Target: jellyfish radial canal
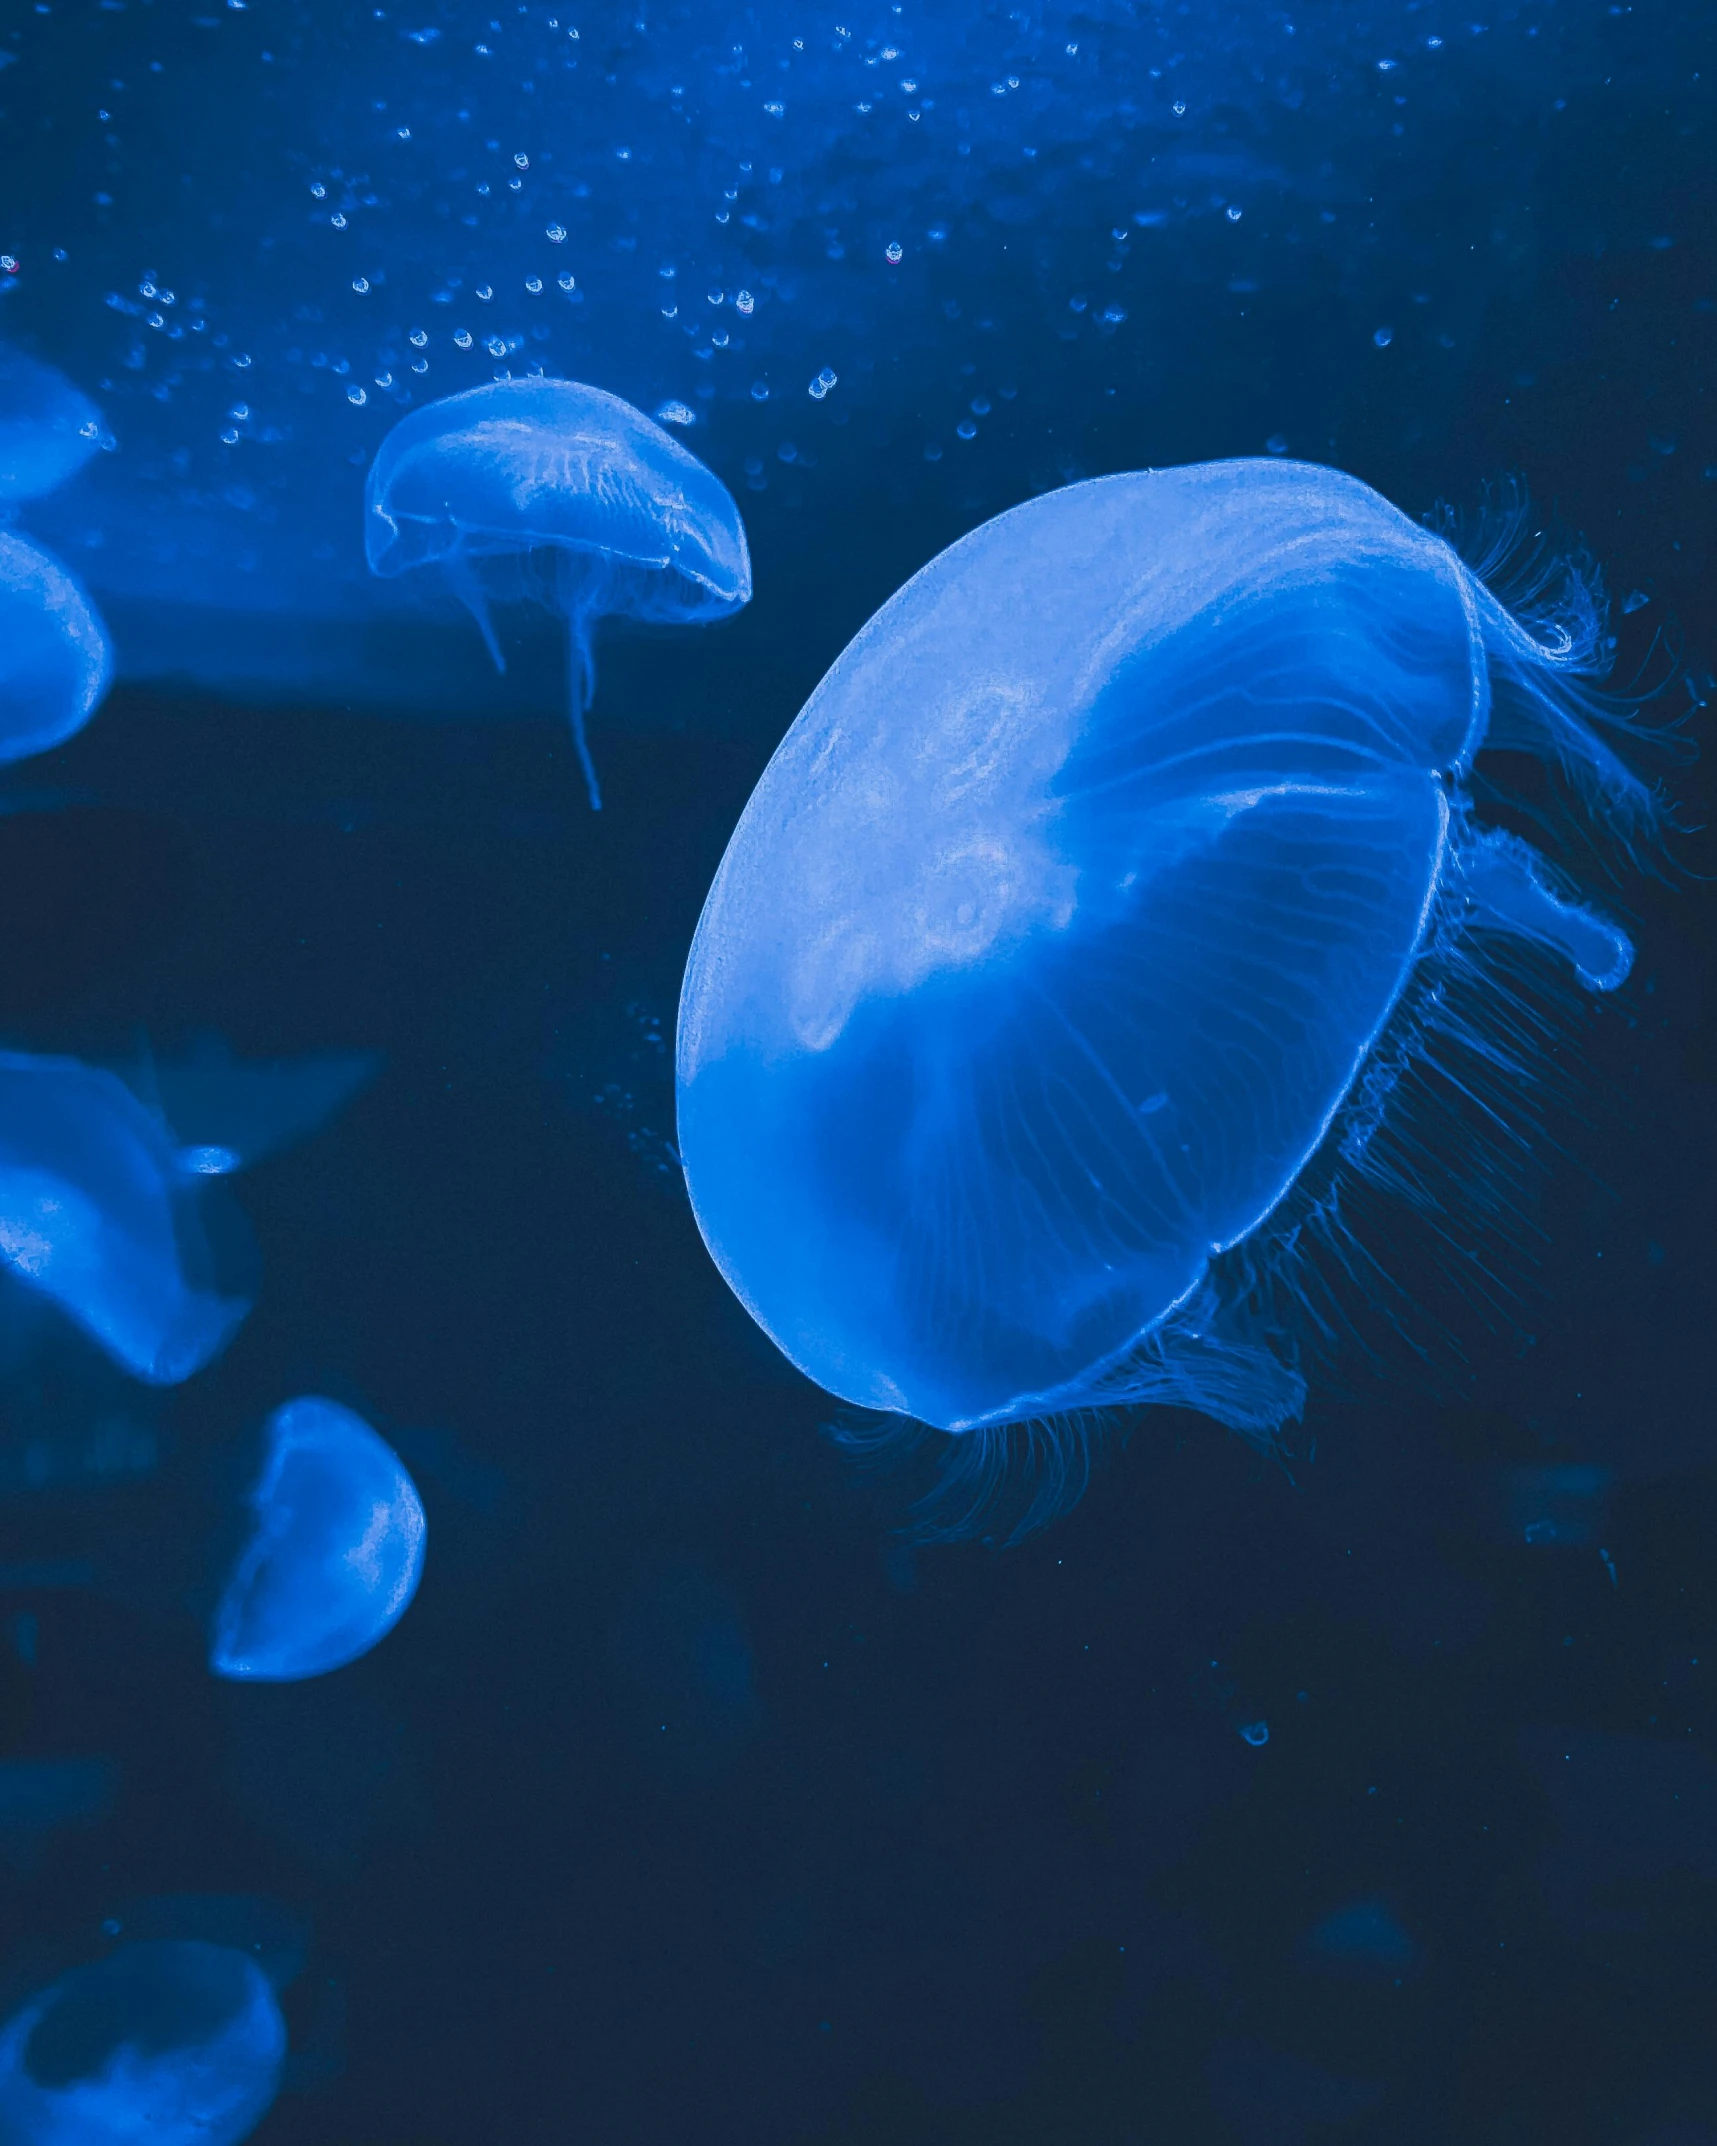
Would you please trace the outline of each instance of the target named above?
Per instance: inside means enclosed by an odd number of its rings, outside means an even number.
[[[95,2146],[98,2141],[149,2140],[152,2146],[235,2146],[253,2130],[275,2098],[286,2048],[285,2027],[269,1979],[244,1951],[195,1940],[151,1940],[128,1945],[107,1958],[73,1971],[24,2005],[0,2031],[0,2136],[11,2146]]]
[[[210,1665],[219,1676],[242,1681],[295,1681],[337,1669],[369,1651],[394,1627],[413,1598],[422,1570],[427,1525],[415,1485],[395,1453],[360,1416],[332,1401],[306,1396],[278,1408],[265,1426],[263,1467],[250,1497],[251,1529],[216,1609]]]
[[[749,554],[736,504],[718,478],[660,427],[619,397],[565,379],[499,381],[436,401],[402,420],[385,438],[369,474],[366,493],[366,553],[371,570],[384,577],[432,567],[473,613],[497,669],[506,667],[490,611],[494,597],[530,597],[561,615],[566,628],[569,712],[593,810],[601,794],[585,736],[584,715],[594,684],[593,633],[602,617],[694,624],[723,616],[748,602],[751,590]]]
[[[10,762],[51,749],[81,730],[104,695],[113,673],[108,635],[88,595],[73,575],[50,553],[12,532],[0,530],[0,762]]]
[[[1502,931],[1556,950],[1594,990],[1621,982],[1632,952],[1618,928],[1563,895],[1527,844],[1477,824],[1465,780],[1486,741],[1529,747],[1573,770],[1586,794],[1622,815],[1649,810],[1646,794],[1587,722],[1553,655],[1519,626],[1446,544],[1352,478],[1305,464],[1239,461],[1082,482],[1000,516],[935,558],[868,623],[823,680],[756,787],[714,881],[687,966],[678,1039],[679,1140],[697,1219],[718,1267],[793,1362],[840,1398],[961,1432],[1117,1401],[1177,1400],[1260,1434],[1298,1411],[1299,1373],[1225,1318],[1211,1263],[1264,1226],[1321,1145],[1420,961],[1453,930]]]

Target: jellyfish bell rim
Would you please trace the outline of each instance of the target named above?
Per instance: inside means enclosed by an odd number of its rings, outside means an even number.
[[[80,577],[49,548],[12,527],[0,527],[0,604],[15,599],[52,615],[60,630],[59,641],[76,673],[74,694],[64,714],[27,732],[0,737],[0,766],[55,749],[85,728],[113,686],[115,671],[112,643],[101,614]],[[4,669],[0,667],[0,692],[6,684]]]
[[[556,535],[527,532],[522,542],[482,528],[469,528],[448,517],[399,512],[390,514],[377,506],[373,512],[395,532],[386,551],[370,557],[371,568],[380,578],[397,579],[452,558],[510,560],[542,553],[590,559],[603,565],[641,570],[657,576],[664,583],[676,581],[702,593],[666,615],[671,620],[689,623],[719,621],[745,607],[752,595],[748,555],[742,580],[732,589],[671,553],[634,551]],[[401,557],[405,549],[399,526],[452,531],[450,542]],[[620,606],[618,615],[654,619],[654,610],[634,611],[631,606]],[[699,608],[705,598],[712,600],[708,609]]]

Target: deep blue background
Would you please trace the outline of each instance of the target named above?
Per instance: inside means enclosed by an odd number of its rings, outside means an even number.
[[[1628,988],[1570,1031],[1512,1319],[1455,1290],[1424,1308],[1453,1339],[1322,1379],[1291,1465],[1168,1412],[1137,1422],[1071,1518],[1020,1548],[912,1548],[898,1536],[923,1473],[864,1471],[820,1434],[829,1411],[751,1329],[703,1254],[672,1164],[671,1037],[681,962],[725,837],[770,749],[848,636],[903,577],[975,520],[1070,475],[1283,447],[1351,469],[1415,513],[1515,472],[1632,598],[1619,652],[1699,734],[1717,633],[1717,199],[1709,16],[1695,5],[1158,9],[697,10],[417,10],[11,2],[1,40],[0,244],[16,262],[0,325],[102,401],[115,449],[25,524],[65,550],[111,614],[127,676],[82,740],[9,776],[0,835],[0,1028],[8,1045],[116,1059],[216,1031],[244,1056],[352,1046],[384,1054],[382,1077],[330,1130],[245,1181],[263,1293],[228,1357],[176,1394],[141,1396],[67,1350],[18,1354],[0,1396],[2,1754],[110,1760],[108,1811],[50,1832],[0,1828],[0,1995],[20,1994],[187,1893],[243,1896],[259,1932],[294,1931],[293,2078],[258,2140],[466,2146],[487,2142],[1348,2142],[1686,2146],[1717,2139],[1717,1493],[1712,1434],[1713,910],[1708,842],[1684,842],[1681,872],[1626,885],[1641,958]],[[391,615],[360,574],[356,499],[421,311],[441,393],[496,369],[449,336],[482,303],[545,362],[654,405],[676,395],[748,517],[758,596],[730,627],[606,646],[592,729],[609,809],[588,815],[545,641],[498,686],[456,614]],[[427,1577],[400,1631],[363,1664],[297,1690],[221,1687],[202,1671],[198,1625],[224,1457],[273,1404],[308,1389],[360,1406],[408,1458],[430,1513]],[[1307,1944],[1324,1916],[1375,1899],[1411,1941],[1410,1958],[1332,1965]],[[565,255],[584,292],[534,345],[521,279]],[[864,63],[896,37],[937,101],[918,121]],[[180,312],[152,330],[138,284],[171,282]],[[501,202],[516,136],[540,195]],[[377,172],[396,120],[416,163]],[[1709,775],[1676,774],[1696,823]]]

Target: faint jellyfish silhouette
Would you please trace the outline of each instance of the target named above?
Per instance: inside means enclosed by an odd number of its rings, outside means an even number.
[[[221,1677],[250,1681],[295,1681],[335,1670],[368,1652],[396,1625],[416,1591],[423,1565],[427,1524],[417,1490],[399,1458],[362,1418],[334,1401],[305,1396],[277,1408],[265,1427],[263,1469],[249,1496],[252,1527],[215,1610],[209,1666]]]
[[[106,692],[112,677],[111,650],[106,631],[90,599],[74,576],[48,552],[12,532],[0,530],[0,764],[52,749],[82,728]]]
[[[0,1264],[27,1287],[50,1299],[131,1375],[155,1385],[176,1384],[202,1367],[223,1347],[249,1308],[248,1299],[218,1289],[200,1212],[199,1181],[167,1127],[115,1074],[68,1059],[0,1052]]]
[[[736,502],[714,474],[644,414],[613,394],[570,380],[535,378],[491,383],[436,401],[404,418],[383,440],[366,483],[365,549],[372,572],[389,577],[433,565],[476,618],[497,671],[506,668],[489,610],[493,598],[531,598],[565,618],[570,716],[593,810],[601,805],[583,722],[594,684],[593,632],[601,617],[622,616],[646,622],[700,623],[726,615],[749,601],[752,573]]]
[[[1084,1450],[1069,1413],[1120,1402],[1176,1402],[1263,1437],[1300,1411],[1304,1382],[1279,1337],[1252,1315],[1261,1231],[1323,1145],[1360,1168],[1396,1074],[1378,1046],[1415,972],[1446,979],[1476,928],[1559,954],[1589,991],[1621,984],[1633,952],[1622,930],[1572,897],[1525,841],[1478,823],[1467,782],[1481,746],[1528,750],[1556,763],[1611,823],[1649,824],[1656,801],[1601,737],[1602,609],[1578,574],[1540,592],[1529,632],[1450,546],[1349,476],[1307,465],[1260,459],[1125,475],[1072,485],[993,519],[934,559],[865,626],[822,681],[756,786],[713,883],[687,964],[678,1037],[679,1145],[700,1230],[728,1283],[789,1359],[843,1400],[962,1434],[1027,1423],[1047,1450],[1049,1505]],[[980,1497],[997,1450],[976,1437],[965,1465]]]
[[[96,450],[101,441],[101,414],[91,402],[56,369],[13,348],[0,345],[0,503],[13,504],[46,495],[68,480]]]
[[[71,1972],[25,2004],[0,2031],[0,2135],[12,2146],[96,2146],[98,2142],[148,2139],[152,2146],[234,2146],[253,2130],[277,2094],[286,2047],[285,2027],[268,1978],[245,1952],[200,1941],[142,1941]]]

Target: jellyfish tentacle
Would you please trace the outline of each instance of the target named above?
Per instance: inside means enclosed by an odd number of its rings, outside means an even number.
[[[1475,926],[1522,938],[1560,953],[1571,965],[1579,982],[1588,990],[1608,992],[1621,986],[1633,965],[1634,949],[1628,936],[1605,916],[1556,892],[1544,862],[1526,842],[1501,830],[1487,830],[1464,843],[1455,851],[1455,868]]]
[[[469,555],[461,542],[446,554],[443,563],[449,586],[477,624],[497,674],[505,675],[507,666],[495,630],[488,598]]]
[[[595,683],[593,637],[594,621],[600,610],[603,577],[587,563],[566,552],[559,553],[556,568],[557,603],[566,621],[569,719],[592,811],[603,809],[600,788],[586,734],[584,714],[593,696]]]
[[[587,786],[590,808],[598,812],[602,806],[600,788],[586,734],[584,715],[594,689],[594,665],[588,616],[576,608],[567,613],[568,675],[568,695],[569,713],[575,745]]]

